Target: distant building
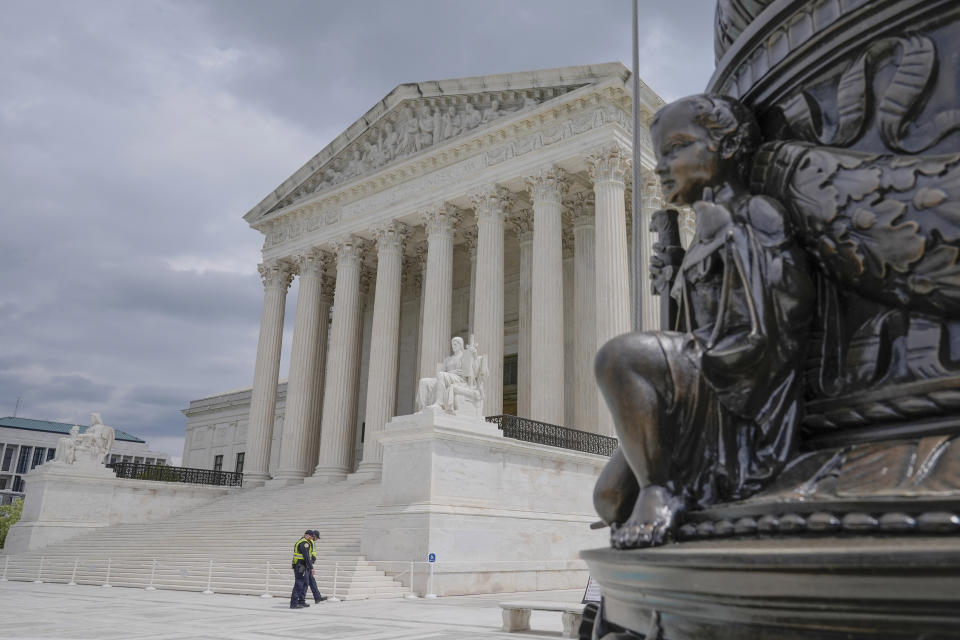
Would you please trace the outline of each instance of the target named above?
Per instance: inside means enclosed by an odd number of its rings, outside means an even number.
[[[54,458],[58,441],[69,434],[73,424],[15,417],[0,418],[0,503],[7,504],[16,498],[23,496],[24,488],[23,476],[32,469]],[[144,440],[116,428],[115,441],[110,453],[109,462],[135,462],[149,464],[169,464],[168,454],[151,451]],[[87,426],[80,426],[80,433],[86,432]]]

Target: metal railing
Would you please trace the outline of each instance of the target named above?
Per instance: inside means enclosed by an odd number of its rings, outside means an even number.
[[[206,469],[188,468],[163,465],[150,465],[141,463],[125,462],[115,462],[106,466],[113,470],[118,478],[148,480],[221,486],[242,486],[243,474],[238,472],[217,471]]]
[[[530,442],[574,450],[589,453],[610,456],[618,446],[618,442],[616,438],[596,434],[510,415],[486,416],[487,421],[495,424],[502,430],[505,437]]]

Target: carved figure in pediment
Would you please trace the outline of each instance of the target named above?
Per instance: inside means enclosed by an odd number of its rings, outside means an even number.
[[[441,138],[445,140],[456,136],[460,134],[462,129],[461,118],[454,106],[450,106],[441,117]]]
[[[432,145],[433,141],[435,126],[434,114],[429,106],[425,105],[420,108],[417,124],[419,131],[417,139],[417,151]]]
[[[470,130],[477,127],[481,123],[482,115],[469,101],[465,106],[462,118],[462,124],[463,130]]]
[[[386,161],[392,160],[396,156],[400,142],[400,138],[399,134],[395,129],[393,123],[388,121],[384,123],[382,138],[380,142],[380,151]]]
[[[484,112],[482,118],[482,123],[487,123],[498,118],[506,113],[500,106],[500,102],[497,98],[493,98],[489,107]]]
[[[403,112],[398,124],[400,133],[400,141],[397,155],[414,153],[419,150],[419,122],[411,107],[406,107]]]
[[[362,152],[358,147],[351,151],[351,156],[347,164],[344,173],[345,178],[351,178],[362,174],[366,167],[362,157]]]
[[[596,484],[595,503],[600,514],[612,527],[611,541],[615,547],[628,548],[663,544],[673,532],[677,512],[750,497],[779,475],[795,448],[803,398],[802,368],[816,291],[805,253],[796,241],[783,205],[771,198],[751,195],[746,186],[749,161],[759,145],[759,128],[751,112],[733,98],[708,94],[683,99],[661,109],[653,121],[652,134],[664,196],[673,205],[691,204],[697,213],[694,239],[680,262],[671,294],[677,300],[682,331],[627,333],[608,342],[598,353],[595,373],[615,421],[620,446]],[[664,268],[662,255],[650,261],[652,276]]]
[[[374,168],[383,164],[384,162],[384,158],[379,144],[377,140],[373,138],[368,138],[367,142],[363,142],[365,150],[363,156],[363,161],[366,166],[370,168]]]

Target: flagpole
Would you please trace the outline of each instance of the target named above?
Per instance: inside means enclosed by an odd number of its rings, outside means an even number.
[[[639,94],[640,90],[639,69],[638,0],[632,0],[632,72],[631,76],[632,92],[632,165],[633,180],[631,210],[633,223],[631,237],[632,255],[631,263],[633,290],[632,326],[634,331],[642,331],[642,302],[643,280],[647,271],[643,268],[642,237],[642,225],[646,224],[641,215],[642,184],[641,179],[641,152],[639,106]]]

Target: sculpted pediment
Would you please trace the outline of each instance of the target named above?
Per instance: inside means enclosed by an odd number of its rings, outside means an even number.
[[[401,85],[349,128],[244,217],[251,223],[302,198],[328,191],[457,138],[480,130],[498,120],[522,111],[531,110],[566,93],[595,82],[612,77],[623,77],[627,70],[618,63],[405,85]]]

